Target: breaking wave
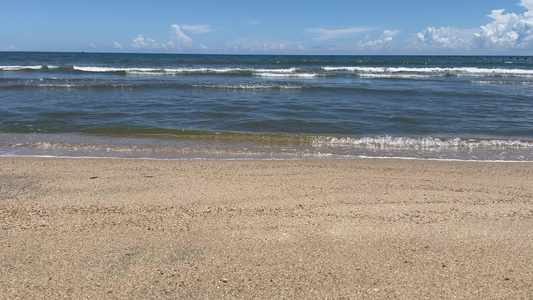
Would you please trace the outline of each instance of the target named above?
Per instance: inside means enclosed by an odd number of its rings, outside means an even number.
[[[322,67],[322,70],[329,72],[350,72],[362,77],[387,78],[385,77],[396,78],[423,77],[449,77],[453,76],[460,77],[529,77],[533,78],[533,70],[525,69],[484,68],[466,67],[456,67],[452,68],[434,67],[421,68],[415,67],[367,67],[345,66],[343,67]]]
[[[35,134],[31,136],[16,134],[0,136],[0,156],[36,155],[78,157],[168,158],[169,159],[212,158],[254,159],[258,158],[279,159],[300,159],[371,158],[395,158],[491,161],[533,161],[532,151],[533,142],[514,140],[486,140],[451,138],[419,137],[371,137],[325,136],[294,134],[273,134],[196,131],[184,131],[183,134],[160,133],[154,134],[147,133],[102,135],[79,135],[67,134],[59,135]]]
[[[470,82],[476,84],[496,85],[533,85],[533,81],[528,81],[508,80],[474,80]]]
[[[281,68],[257,68],[201,67],[155,68],[131,67],[127,68],[121,67],[81,66],[57,66],[37,65],[23,66],[0,66],[0,72],[47,71],[98,73],[113,73],[124,76],[186,76],[199,75],[222,76],[241,76],[248,77],[253,76],[277,78],[318,78],[331,77],[336,75],[349,74],[365,78],[420,78],[443,77],[475,77],[504,78],[508,77],[525,78],[533,78],[533,70],[516,68],[489,68],[467,67],[392,67],[382,66],[378,67],[358,66],[329,66],[302,68],[293,67]]]
[[[389,136],[377,137],[363,137],[359,138],[349,137],[334,137],[323,136],[315,138],[312,142],[313,146],[320,147],[326,146],[331,147],[341,146],[345,147],[350,146],[389,149],[420,149],[443,148],[477,148],[481,147],[486,148],[518,148],[533,149],[533,142],[529,141],[511,140],[487,139],[488,140],[476,139],[446,138],[426,137],[393,137]]]

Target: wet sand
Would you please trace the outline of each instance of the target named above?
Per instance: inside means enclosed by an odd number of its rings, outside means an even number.
[[[471,299],[533,299],[533,163],[495,163],[368,159],[348,160],[268,161],[178,161],[38,158],[0,158],[0,299],[107,298],[291,299],[304,298],[352,299],[371,298],[414,299],[466,298]]]

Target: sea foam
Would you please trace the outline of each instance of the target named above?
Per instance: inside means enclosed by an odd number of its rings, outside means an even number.
[[[353,146],[374,148],[411,149],[446,148],[476,148],[480,147],[501,148],[522,148],[533,149],[533,142],[516,140],[500,140],[496,139],[488,140],[471,139],[451,138],[421,137],[393,137],[389,136],[377,137],[342,137],[320,136],[315,138],[312,142],[313,146],[319,147],[326,146],[330,147],[341,146]]]
[[[401,74],[409,76],[452,76],[462,76],[466,77],[470,76],[479,77],[477,76],[490,77],[506,77],[510,76],[525,77],[533,77],[533,70],[523,69],[486,68],[464,67],[442,68],[444,67],[428,67],[424,68],[412,67],[368,67],[346,66],[340,67],[322,67],[322,70],[330,72],[350,72],[358,74],[360,76],[381,78],[386,76],[373,76],[375,74],[387,74],[391,76],[400,76],[397,74]]]

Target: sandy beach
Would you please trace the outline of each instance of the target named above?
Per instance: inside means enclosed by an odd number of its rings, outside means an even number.
[[[412,299],[533,299],[533,163],[496,163],[369,159],[343,160],[253,161],[165,161],[149,160],[0,157],[0,299],[119,299],[126,298],[147,299],[166,298],[219,299],[223,298],[266,299],[364,299],[371,298]]]

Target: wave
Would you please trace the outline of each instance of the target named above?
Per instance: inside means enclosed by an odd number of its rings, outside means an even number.
[[[115,73],[116,72],[124,73],[126,75],[143,75],[154,76],[171,75],[191,74],[214,73],[235,73],[250,72],[246,69],[240,68],[219,68],[221,69],[213,68],[178,68],[172,69],[144,68],[123,68],[101,67],[88,67],[74,66],[73,70],[77,71],[88,72],[104,73],[111,72]]]
[[[60,68],[57,66],[39,65],[35,65],[33,66],[0,66],[0,72],[11,72],[24,71],[43,70],[51,70]]]
[[[435,77],[434,75],[414,74],[377,74],[367,73],[365,74],[356,74],[357,77],[366,78],[373,78],[394,79],[399,79],[418,78],[430,78]]]
[[[533,70],[529,69],[519,69],[489,68],[461,67],[452,67],[448,68],[438,67],[426,67],[422,68],[418,67],[369,67],[347,66],[343,66],[341,67],[322,67],[321,69],[327,72],[345,72],[353,73],[361,77],[365,77],[384,78],[388,77],[393,78],[416,77],[448,77],[452,76],[461,77],[533,77]]]
[[[460,148],[510,148],[533,149],[533,142],[529,141],[493,139],[464,139],[456,137],[452,138],[422,137],[393,137],[389,136],[377,137],[334,137],[323,136],[315,138],[312,142],[314,146],[320,147],[325,146],[332,147],[336,147],[340,146],[344,147],[349,146],[364,147],[384,149],[420,149],[443,148],[451,148],[455,149]]]
[[[287,68],[237,68],[215,67],[183,68],[151,68],[135,67],[131,68],[115,67],[91,66],[80,66],[76,65],[70,66],[57,66],[35,65],[33,66],[0,66],[0,72],[30,71],[35,70],[57,70],[96,73],[120,73],[126,75],[166,75],[197,74],[245,74],[262,73],[285,74],[290,74],[299,72],[299,69],[295,67]]]
[[[164,68],[160,69],[156,68],[120,68],[98,67],[84,67],[74,66],[73,69],[77,71],[90,72],[120,72],[126,75],[151,76],[166,76],[189,75],[196,74],[200,75],[205,74],[220,74],[249,75],[262,74],[266,73],[273,74],[295,74],[299,71],[297,68],[286,68],[282,69],[276,68],[268,69],[260,68],[262,69],[246,68]]]
[[[219,89],[241,91],[255,91],[274,90],[289,91],[298,90],[302,90],[303,86],[294,85],[274,84],[193,84],[189,86],[194,88],[205,89]]]
[[[70,72],[95,73],[105,73],[123,76],[153,76],[157,77],[170,76],[225,76],[279,78],[325,78],[337,76],[344,76],[348,74],[363,78],[388,78],[392,79],[423,78],[454,77],[508,78],[533,78],[533,69],[521,68],[501,68],[461,67],[414,67],[366,66],[312,66],[300,68],[294,66],[284,68],[274,67],[270,68],[224,67],[190,67],[168,68],[122,67],[98,66],[65,66],[37,65],[21,66],[12,65],[8,66],[0,66],[0,72],[29,72],[36,71],[41,72],[46,71],[72,73]]]
[[[240,91],[294,91],[312,87],[294,84],[289,82],[270,82],[213,84],[189,83],[178,83],[162,81],[158,82],[140,83],[122,83],[118,81],[95,80],[85,79],[44,78],[39,80],[19,81],[12,81],[0,82],[0,90],[35,89],[103,89],[134,89],[138,88],[153,89],[185,89],[189,88],[198,89],[214,89]]]
[[[527,81],[507,80],[472,80],[471,83],[477,84],[496,85],[533,85],[533,81]]]
[[[97,89],[130,89],[142,87],[146,85],[140,84],[130,84],[108,83],[64,83],[60,82],[56,83],[36,82],[27,82],[23,83],[5,84],[0,85],[0,90],[6,90],[29,89],[47,89],[70,90]]]
[[[181,159],[186,158],[301,158],[319,159],[324,158],[358,158],[363,157],[386,158],[493,161],[533,161],[533,142],[516,140],[444,138],[430,137],[393,137],[387,136],[365,137],[275,133],[246,133],[209,131],[152,129],[132,131],[115,129],[113,133],[103,131],[83,134],[0,134],[0,156],[36,155],[106,157],[157,158]]]
[[[284,133],[262,133],[232,132],[201,130],[146,129],[133,130],[127,129],[114,128],[112,129],[106,129],[86,131],[87,134],[135,137],[154,137],[159,138],[182,139],[221,140],[228,141],[251,142],[267,142],[271,144],[298,145],[304,145],[318,147],[363,147],[374,148],[417,149],[440,148],[493,148],[497,149],[506,148],[533,149],[533,141],[512,140],[498,139],[486,139],[451,137],[420,137],[366,136],[361,137],[355,136],[327,135]]]
[[[289,74],[285,73],[265,72],[257,72],[252,74],[254,76],[270,78],[310,78],[323,77],[327,77],[329,76],[325,74],[307,73],[295,73]]]
[[[392,94],[396,95],[403,94],[416,94],[417,91],[391,89],[378,89],[354,87],[325,87],[317,85],[310,85],[286,81],[246,82],[221,84],[197,83],[152,82],[148,83],[127,83],[91,82],[87,83],[82,80],[78,81],[62,79],[49,79],[41,81],[32,81],[20,83],[0,83],[0,90],[35,89],[81,90],[86,89],[126,89],[130,90],[137,89],[154,89],[158,90],[167,89],[186,89],[190,88],[195,89],[220,90],[240,91],[244,92],[249,91],[254,92],[271,91],[290,92],[306,90],[338,92],[344,91],[348,92],[363,93]]]

